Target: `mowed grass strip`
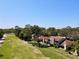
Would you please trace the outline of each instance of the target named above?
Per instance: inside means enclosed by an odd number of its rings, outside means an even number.
[[[40,48],[40,51],[46,56],[51,58],[49,59],[65,59],[63,57],[56,53],[56,51],[52,49],[52,50],[49,48]]]
[[[26,44],[21,40],[18,38],[13,34],[9,34],[5,40],[5,41],[1,48],[0,49],[0,59],[40,59],[44,58],[44,55],[41,53],[35,53],[38,52],[38,50],[34,47],[30,45],[27,43]],[[37,51],[35,52],[35,48]]]
[[[79,59],[79,57],[72,55],[68,54],[68,52],[66,52],[62,49],[51,47],[49,48],[39,48],[40,50],[45,56],[50,57],[50,59]]]

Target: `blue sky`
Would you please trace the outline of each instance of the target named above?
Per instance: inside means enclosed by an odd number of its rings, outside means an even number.
[[[0,0],[0,28],[7,28],[14,27],[16,25],[23,27],[25,26],[23,25],[29,24],[34,25],[38,25],[42,27],[52,27],[61,28],[66,26],[70,26],[75,27],[79,26],[79,0]]]

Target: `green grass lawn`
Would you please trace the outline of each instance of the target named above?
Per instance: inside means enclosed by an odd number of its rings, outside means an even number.
[[[46,57],[40,52],[40,50],[39,50],[27,43],[23,41],[18,38],[13,34],[9,34],[4,43],[0,49],[0,59],[41,59]]]
[[[52,50],[49,48],[40,48],[40,49],[45,56],[50,57],[50,59],[65,59],[59,55],[54,51],[53,52],[53,48]]]
[[[51,47],[49,48],[41,48],[33,46],[32,45],[27,43],[28,42],[23,41],[18,38],[13,34],[11,34],[7,35],[7,38],[5,40],[5,41],[0,49],[0,59],[75,59],[77,58],[72,55],[69,55],[68,53],[61,49]]]
[[[68,54],[68,52],[67,52],[62,49],[51,47],[47,48],[39,48],[40,50],[45,56],[50,57],[50,59],[79,59],[79,57],[72,55]]]
[[[38,47],[38,48],[43,54],[51,59],[65,59],[63,57],[56,53],[56,51],[47,47],[48,48],[41,47],[43,48]],[[38,45],[36,41],[31,41],[30,43],[36,46],[37,48]]]
[[[46,48],[42,47],[42,48],[39,47],[38,46],[37,42],[36,41],[32,41],[29,43],[37,47],[38,47],[38,49],[44,54],[42,55],[44,55],[50,58],[51,59],[79,59],[77,56],[71,55],[63,49],[61,48],[48,47]]]

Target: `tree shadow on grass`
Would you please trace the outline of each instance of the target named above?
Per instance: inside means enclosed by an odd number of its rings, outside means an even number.
[[[3,54],[0,54],[0,58],[3,57]]]

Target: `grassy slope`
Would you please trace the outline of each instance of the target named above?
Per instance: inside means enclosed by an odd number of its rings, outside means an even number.
[[[65,59],[59,55],[52,49],[52,50],[49,48],[40,48],[41,52],[46,56],[51,58],[49,59]]]
[[[59,50],[51,47],[49,48],[39,48],[38,46],[38,48],[43,54],[51,59],[66,59],[68,58],[64,58],[67,56],[63,57],[59,52],[55,51],[57,50]],[[37,45],[37,42],[33,41],[31,41],[31,44],[35,45],[33,44]]]
[[[50,59],[77,59],[76,58],[70,55],[68,55],[68,53],[66,53],[64,50],[53,48],[50,47],[50,48],[39,48],[40,49],[40,51],[36,47],[34,47],[33,46],[17,38],[15,35],[11,34],[10,35],[9,34],[5,41],[2,47],[0,48],[0,59],[46,59],[46,57],[45,56],[50,57]],[[48,57],[47,59],[49,59]],[[41,53],[41,52],[43,52]],[[43,55],[43,54],[45,54]],[[40,52],[41,51],[41,52]],[[43,54],[42,53],[43,53]],[[45,55],[45,56],[44,56]]]
[[[41,53],[37,53],[33,50],[37,49],[32,46],[28,44],[26,44],[16,37],[15,35],[11,34],[10,36],[9,34],[5,41],[3,45],[0,49],[0,59],[42,59],[42,56],[44,59],[44,55]]]
[[[72,55],[69,54],[62,49],[59,49],[51,47],[49,48],[40,48],[40,51],[46,56],[51,58],[49,59],[79,59],[79,57]]]

